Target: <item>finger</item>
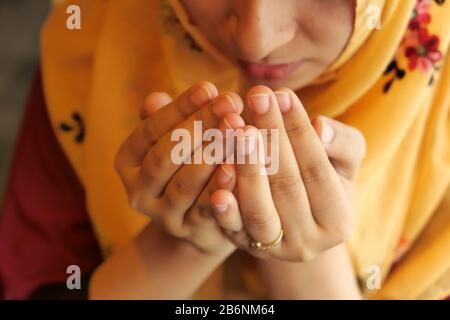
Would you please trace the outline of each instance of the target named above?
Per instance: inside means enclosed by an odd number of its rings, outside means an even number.
[[[237,130],[237,141],[236,145],[237,159],[236,163],[237,185],[237,191],[239,199],[239,204],[245,228],[248,233],[255,241],[263,243],[269,243],[276,239],[280,232],[281,226],[281,222],[272,198],[269,182],[265,170],[265,166],[258,158],[258,150],[263,148],[260,144],[261,140],[259,132],[255,127],[248,126],[243,130]]]
[[[199,230],[204,230],[210,234],[212,229],[219,227],[218,231],[220,232],[220,227],[213,213],[214,210],[210,200],[211,195],[217,190],[222,189],[231,191],[234,190],[236,183],[236,177],[233,166],[229,164],[221,164],[216,170],[212,178],[205,189],[203,189],[201,194],[196,201],[193,207],[191,207],[187,212],[184,221],[184,226],[191,230],[196,230],[195,234],[199,235],[201,231]],[[238,216],[239,220],[240,216]]]
[[[232,175],[229,180],[225,181],[228,176],[221,174],[211,178],[217,168],[217,163],[222,163],[227,156],[223,151],[222,158],[216,163],[210,163],[203,161],[197,164],[193,163],[183,165],[175,174],[167,185],[160,199],[165,212],[172,212],[167,218],[172,221],[177,220],[171,224],[178,228],[183,219],[185,214],[195,203],[199,208],[200,213],[208,211],[206,207],[209,203],[209,195],[214,190],[228,187],[228,183],[234,183],[235,178]],[[245,125],[244,121],[238,114],[228,114],[220,123],[221,124],[225,122],[229,125],[231,129],[239,128]],[[204,147],[195,151],[198,153],[203,153]],[[216,147],[222,147],[219,142]],[[219,173],[224,173],[223,168]],[[192,158],[197,156],[194,154]],[[201,154],[198,156],[203,157]]]
[[[133,165],[126,159],[127,155],[124,148],[118,153],[122,155],[116,158],[115,166],[123,182],[128,194],[130,204],[137,210],[143,212],[143,211],[152,212],[155,207],[150,200],[155,197],[159,197],[173,174],[178,170],[182,163],[172,161],[172,152],[175,142],[172,142],[171,135],[166,134],[166,136],[150,150],[147,160],[141,165]],[[220,117],[216,115],[221,115],[235,108],[242,113],[243,103],[239,96],[233,93],[228,93],[224,99],[217,99],[202,108],[183,122],[180,128],[182,132],[187,132],[186,142],[191,149],[189,152],[186,152],[186,157],[191,157],[192,153],[197,149],[201,141],[196,141],[194,146],[192,146],[191,136],[193,136],[194,121],[200,121],[206,128],[211,127],[211,123]],[[239,121],[240,117],[237,115],[229,115],[228,122]],[[202,132],[199,133],[201,138]]]
[[[244,227],[241,214],[238,203],[234,194],[229,190],[221,189],[214,192],[211,196],[211,202],[214,208],[214,213],[217,222],[221,228],[222,231],[233,244],[239,248],[248,252],[258,259],[267,259],[269,256],[266,251],[262,251],[251,249],[251,243],[253,240],[249,235]],[[273,254],[272,250],[270,254]]]
[[[210,200],[214,210],[214,215],[220,227],[228,231],[238,232],[243,230],[243,222],[239,211],[239,207],[237,202],[234,196],[230,190],[224,189],[220,189],[211,194]]]
[[[182,165],[189,162],[194,163],[202,162],[202,152],[198,153],[192,160],[191,157],[203,144],[203,132],[217,126],[220,119],[227,113],[234,113],[241,114],[243,107],[243,102],[237,94],[229,92],[222,95],[210,103],[203,107],[181,123],[174,131],[166,133],[149,151],[142,162],[141,173],[141,180],[146,186],[147,191],[156,196],[161,194],[169,180]]]
[[[120,148],[115,159],[115,169],[119,174],[129,194],[135,185],[136,181],[139,177],[139,167],[145,155],[152,144],[154,139],[157,139],[173,126],[184,119],[184,114],[189,114],[196,110],[201,105],[210,101],[218,95],[217,89],[212,83],[206,82],[199,82],[184,93],[174,101],[168,94],[159,92],[149,95],[144,103],[144,107],[140,109],[140,113],[141,119],[147,119],[149,114],[153,114],[163,107],[169,105],[164,112],[159,112],[158,116],[154,116],[138,126],[125,141]],[[151,135],[151,139],[147,138]]]
[[[296,94],[291,89],[282,89],[289,95],[291,104],[288,108],[284,109],[283,116],[286,129],[292,145],[306,190],[315,220],[321,227],[327,230],[336,229],[337,225],[342,226],[346,225],[344,221],[348,220],[347,214],[349,211],[344,200],[346,196],[340,183],[339,178],[331,164],[319,138],[314,129],[311,123],[307,113]]]
[[[142,120],[146,119],[147,118],[151,115],[153,114],[163,107],[169,104],[173,101],[172,97],[168,94],[164,92],[154,92],[150,94],[149,94],[146,99],[144,103],[139,110],[140,116]]]
[[[364,158],[366,153],[366,145],[364,137],[360,130],[335,120],[322,116],[313,119],[312,124],[321,140],[328,156],[331,160],[337,172],[351,181],[356,178],[361,162]]]
[[[268,88],[264,86],[256,86],[249,91],[247,95],[248,104],[252,112],[252,118],[255,126],[259,128],[265,138],[266,154],[266,158],[270,159],[270,168],[266,167],[273,200],[281,221],[285,235],[285,239],[297,243],[302,234],[299,230],[303,228],[309,230],[316,227],[310,209],[308,198],[306,192],[292,147],[285,129],[283,118],[278,101],[278,95]]]
[[[129,166],[139,166],[142,162],[147,152],[153,144],[155,144],[160,138],[174,127],[184,121],[190,116],[204,106],[214,100],[218,96],[218,92],[216,88],[212,83],[206,82],[200,82],[192,87],[170,103],[164,108],[160,109],[150,117],[146,118],[132,133],[122,146],[119,152],[119,156],[122,162]]]

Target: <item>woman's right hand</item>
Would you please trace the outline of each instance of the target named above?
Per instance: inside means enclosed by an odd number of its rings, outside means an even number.
[[[223,234],[214,217],[209,198],[212,192],[218,189],[234,190],[236,175],[232,166],[202,163],[198,164],[176,164],[171,158],[172,149],[179,142],[170,140],[174,129],[186,129],[194,137],[194,121],[201,121],[203,130],[219,127],[223,132],[228,128],[236,129],[245,125],[240,115],[243,109],[243,102],[237,94],[228,92],[219,95],[217,88],[210,82],[199,82],[174,100],[166,93],[153,93],[149,95],[140,113],[142,120],[120,148],[115,161],[115,167],[121,178],[126,189],[130,205],[136,210],[149,216],[154,221],[161,224],[168,233],[176,237],[186,239],[200,249],[207,252],[232,252],[235,247]],[[201,141],[194,141],[193,152],[189,157],[193,157],[194,153],[201,152],[200,145],[205,143]]]

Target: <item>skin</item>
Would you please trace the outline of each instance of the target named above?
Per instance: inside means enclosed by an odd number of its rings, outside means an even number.
[[[190,15],[191,19],[202,31],[211,43],[237,63],[241,60],[256,63],[279,64],[289,63],[302,60],[302,65],[293,73],[286,78],[271,81],[263,79],[249,79],[252,83],[266,85],[273,88],[282,86],[297,90],[309,84],[329,66],[339,55],[345,47],[352,33],[354,16],[355,0],[285,0],[281,1],[261,0],[242,1],[238,0],[219,0],[215,1],[201,0],[183,0],[184,5]]]
[[[322,117],[310,120],[300,100],[294,91],[308,85],[337,58],[350,38],[353,22],[354,1],[340,0],[302,0],[270,1],[266,0],[228,1],[185,0],[184,4],[193,19],[216,46],[234,60],[274,64],[303,60],[297,71],[282,79],[248,79],[256,84],[243,99],[233,92],[219,93],[213,83],[199,82],[176,99],[159,92],[150,94],[141,110],[141,122],[119,150],[115,165],[128,193],[130,206],[154,219],[130,245],[117,251],[96,270],[90,283],[90,297],[95,298],[188,298],[217,266],[238,248],[260,259],[260,269],[272,298],[313,298],[356,299],[360,296],[343,241],[350,235],[355,215],[355,181],[361,161],[365,154],[364,138],[359,131],[342,123]],[[214,165],[176,165],[169,159],[174,142],[169,140],[173,128],[185,128],[193,132],[193,120],[203,120],[203,128],[242,129],[248,134],[257,129],[279,129],[280,147],[280,169],[277,175],[267,177],[260,174],[260,164]],[[261,251],[248,247],[251,239],[265,243],[272,242],[283,228],[283,240],[272,249]],[[244,107],[248,110],[249,117],[241,118]],[[330,264],[334,266],[333,273],[328,272]],[[124,297],[124,292],[134,293]]]

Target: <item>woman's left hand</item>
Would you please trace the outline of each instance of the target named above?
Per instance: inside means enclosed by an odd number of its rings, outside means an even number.
[[[293,91],[284,88],[275,91],[263,86],[256,86],[249,91],[247,98],[255,127],[247,126],[245,136],[248,151],[257,152],[258,147],[250,147],[255,141],[257,128],[270,130],[274,128],[279,148],[279,171],[272,175],[261,174],[266,170],[265,164],[255,163],[235,164],[237,183],[235,193],[222,189],[212,193],[211,202],[216,208],[215,217],[225,233],[237,246],[260,258],[272,258],[289,261],[310,261],[321,253],[342,243],[350,235],[356,217],[355,190],[355,182],[360,164],[365,155],[366,150],[364,136],[356,129],[331,119],[320,117],[311,122],[297,95]],[[272,135],[268,141],[277,141]]]

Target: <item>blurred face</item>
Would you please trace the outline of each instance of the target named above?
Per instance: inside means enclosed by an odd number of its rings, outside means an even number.
[[[213,44],[240,66],[252,84],[264,84],[272,87],[285,86],[294,90],[299,89],[310,83],[333,63],[344,49],[353,31],[355,0],[194,0],[182,0],[193,21]]]

